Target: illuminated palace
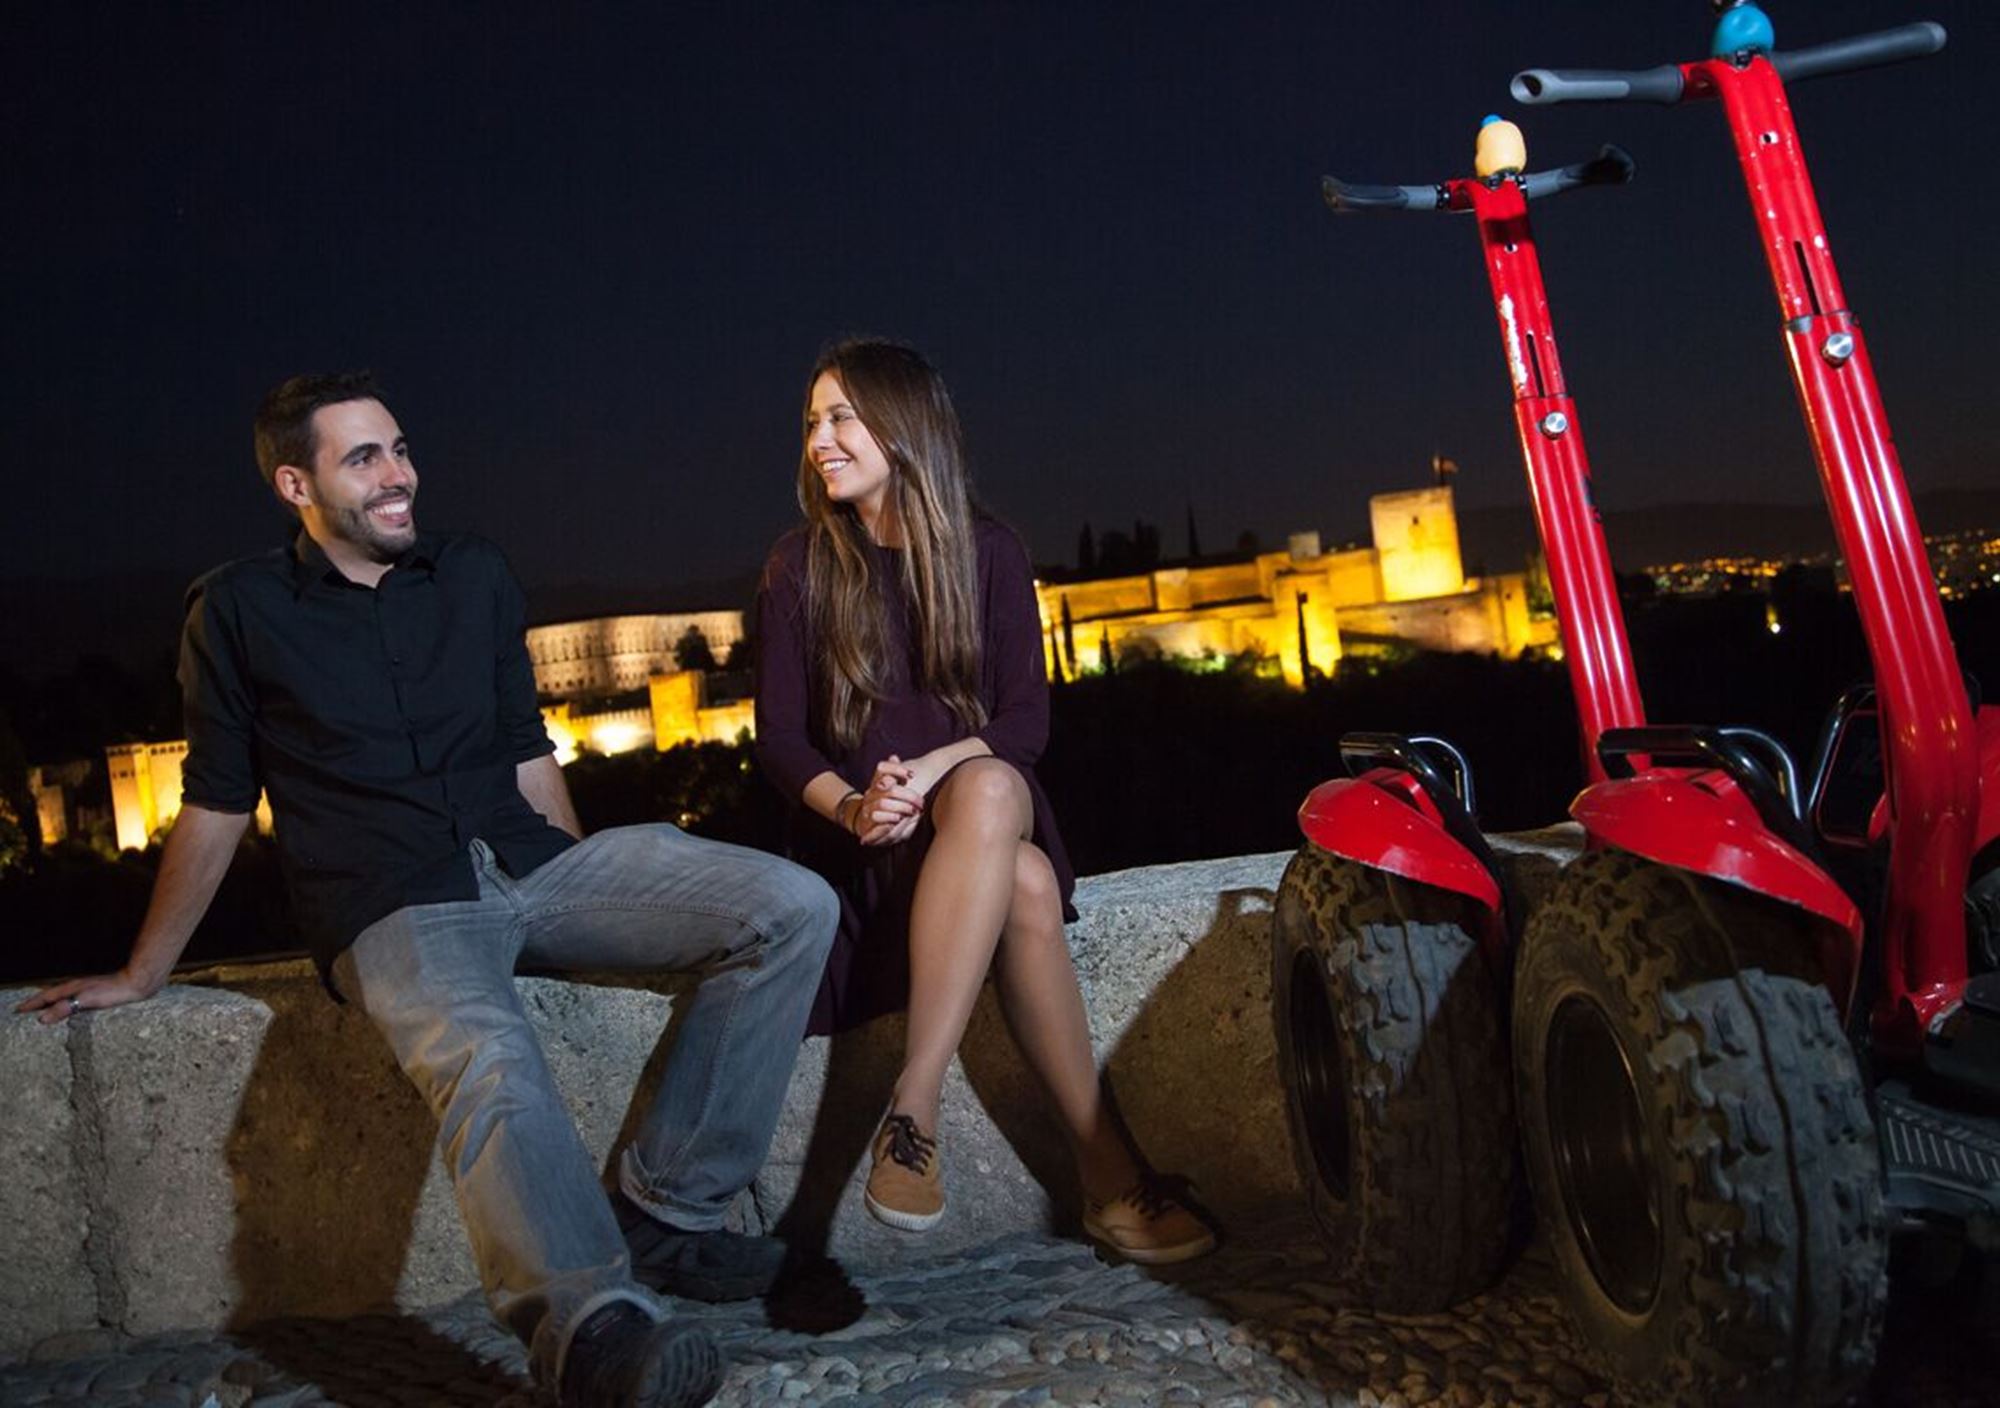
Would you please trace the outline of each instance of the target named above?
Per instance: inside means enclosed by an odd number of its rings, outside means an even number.
[[[1370,499],[1372,546],[1322,551],[1318,533],[1293,534],[1286,549],[1224,562],[1162,568],[1115,578],[1037,583],[1050,675],[1097,671],[1135,655],[1219,659],[1251,652],[1275,660],[1287,681],[1301,685],[1309,668],[1328,673],[1343,654],[1412,647],[1437,651],[1493,653],[1511,659],[1530,649],[1553,649],[1559,641],[1553,614],[1532,609],[1526,573],[1469,578],[1463,571],[1452,489],[1440,486],[1376,495]]]
[[[1545,611],[1532,611],[1526,573],[1467,578],[1463,570],[1452,490],[1444,485],[1371,497],[1371,546],[1322,551],[1318,533],[1294,533],[1286,549],[1117,576],[1037,583],[1050,677],[1070,677],[1143,656],[1196,660],[1254,654],[1274,661],[1286,680],[1300,685],[1308,668],[1328,673],[1343,655],[1408,648],[1518,656],[1527,650],[1557,648],[1557,622]],[[565,764],[586,750],[602,754],[748,737],[753,725],[750,699],[708,700],[713,674],[681,667],[678,656],[692,629],[716,658],[731,653],[745,632],[740,610],[619,616],[533,627],[526,638],[546,724]],[[117,844],[140,848],[179,810],[184,741],[117,745],[106,750]]]
[[[678,649],[692,631],[718,660],[732,654],[745,635],[742,611],[716,610],[703,612],[606,617],[530,628],[526,642],[545,719],[560,762],[569,763],[585,749],[610,756],[648,745],[663,750],[685,742],[730,742],[752,730],[752,705],[747,698],[710,706],[706,673],[679,665]],[[647,694],[643,704],[630,698],[642,689]]]
[[[725,657],[744,637],[742,611],[617,616],[531,627],[525,639],[545,722],[561,763],[573,761],[583,749],[611,755],[650,745],[663,749],[688,741],[732,742],[752,729],[751,702],[743,699],[710,707],[704,671],[679,668],[676,651],[690,631],[697,631],[713,656]],[[142,848],[180,809],[185,740],[124,744],[106,748],[114,827],[118,848]],[[44,839],[60,839],[63,828],[49,825],[60,813],[59,798],[40,803]],[[267,831],[271,824],[267,804],[260,802],[259,823]]]

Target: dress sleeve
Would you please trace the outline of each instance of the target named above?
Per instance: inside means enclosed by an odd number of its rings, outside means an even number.
[[[999,758],[1024,768],[1033,766],[1047,746],[1050,722],[1050,704],[1039,607],[1026,550],[1010,531],[994,529],[982,644],[988,656],[987,672],[993,683],[990,720],[977,734]]]
[[[233,601],[224,583],[210,577],[190,587],[178,669],[188,747],[183,766],[183,801],[214,811],[239,814],[254,811],[261,789],[254,740],[254,699]]]
[[[839,771],[814,745],[808,732],[811,682],[808,660],[808,634],[799,566],[782,543],[771,555],[761,579],[755,608],[757,628],[757,665],[755,689],[755,756],[761,771],[788,801],[797,802],[809,782],[824,771]]]
[[[496,607],[495,634],[495,681],[500,739],[509,756],[518,765],[556,751],[538,707],[532,665],[525,646],[526,598],[514,574],[498,548],[492,549]]]

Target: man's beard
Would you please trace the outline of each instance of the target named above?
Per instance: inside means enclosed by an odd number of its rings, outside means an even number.
[[[416,534],[412,493],[382,495],[371,502],[377,505],[403,499],[411,502],[412,510],[408,523],[400,529],[385,528],[370,515],[367,507],[334,509],[331,514],[333,530],[339,538],[362,551],[373,562],[390,565],[413,544]]]

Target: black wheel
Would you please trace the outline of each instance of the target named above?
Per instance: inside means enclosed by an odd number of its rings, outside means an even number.
[[[1586,1341],[1637,1401],[1655,1405],[1837,1404],[1858,1387],[1874,1359],[1888,1280],[1879,1150],[1856,1063],[1829,995],[1814,974],[1815,923],[1786,905],[1615,851],[1577,859],[1530,921],[1515,968],[1514,1059],[1523,1146],[1540,1223],[1550,1238],[1570,1309]]]
[[[1339,1266],[1373,1306],[1400,1312],[1435,1311],[1484,1290],[1496,1279],[1507,1254],[1516,1168],[1502,996],[1474,937],[1479,911],[1471,901],[1357,865],[1307,844],[1285,871],[1273,927],[1273,1016],[1294,1152],[1313,1212]]]
[[[2000,841],[1988,845],[1974,858],[1966,899],[1969,968],[1975,975],[2000,970]]]

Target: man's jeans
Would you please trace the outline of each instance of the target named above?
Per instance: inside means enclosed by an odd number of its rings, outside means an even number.
[[[689,1231],[717,1228],[732,1197],[752,1180],[767,1152],[839,914],[834,895],[812,872],[762,852],[694,838],[661,823],[604,831],[572,847],[518,881],[505,873],[483,842],[473,842],[479,899],[405,907],[364,930],[332,967],[339,991],[367,1012],[439,1119],[439,1143],[494,1312],[528,1343],[538,1379],[555,1385],[570,1333],[590,1311],[619,1298],[660,1310],[631,1279],[626,1246],[595,1169],[560,1096],[513,984],[515,965],[575,970],[698,971],[704,979],[689,1003],[659,1091],[619,1165],[622,1191],[655,1215]]]

